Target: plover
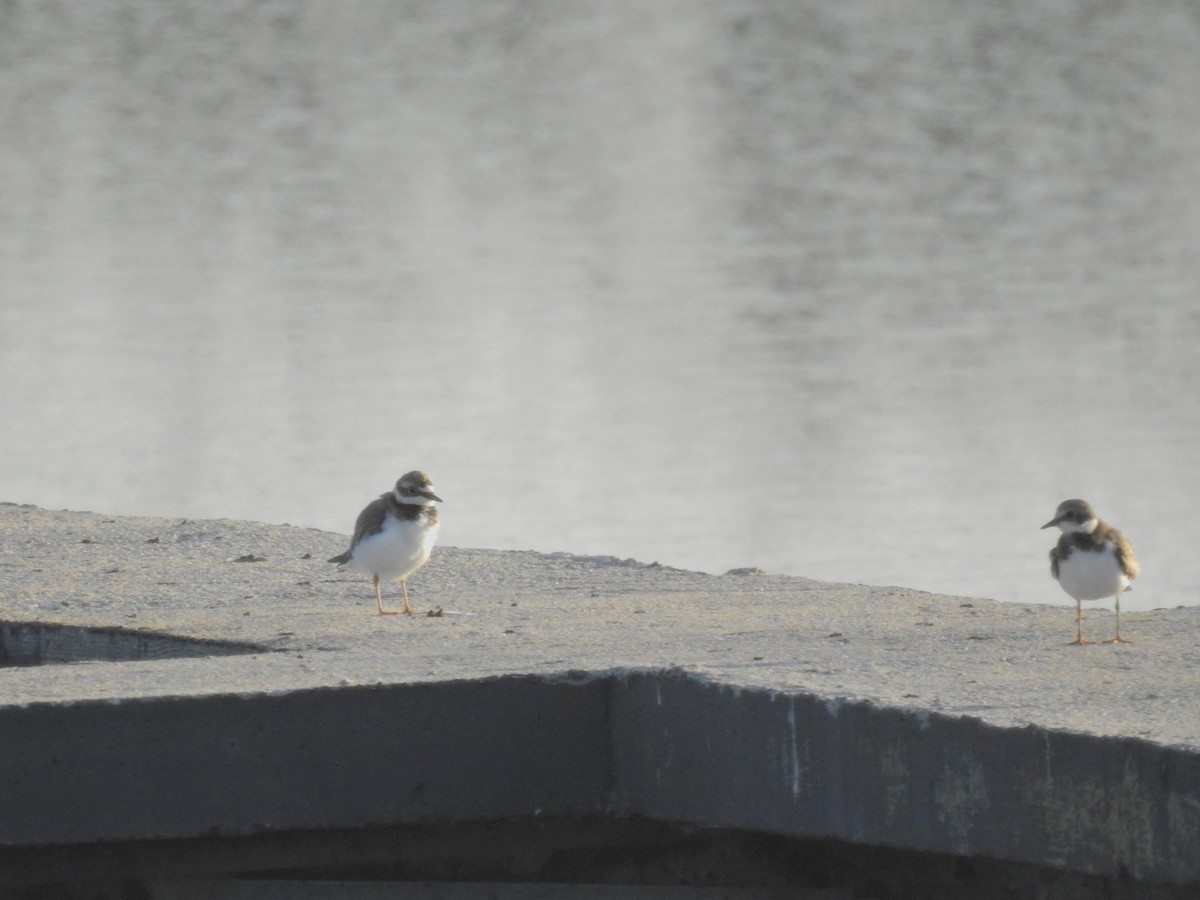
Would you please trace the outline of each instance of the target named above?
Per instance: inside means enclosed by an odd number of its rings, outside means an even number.
[[[1126,643],[1120,632],[1120,594],[1128,590],[1139,569],[1132,544],[1122,533],[1098,518],[1090,503],[1077,499],[1065,500],[1058,506],[1054,518],[1041,528],[1057,526],[1062,532],[1057,544],[1050,552],[1051,572],[1065,591],[1077,601],[1077,636],[1074,644],[1092,643],[1081,636],[1081,602],[1104,599],[1110,596],[1115,598],[1116,634],[1108,643]]]
[[[350,546],[347,551],[329,560],[347,568],[372,576],[379,614],[387,615],[400,613],[383,607],[380,583],[382,579],[399,579],[403,594],[404,614],[412,614],[405,580],[428,560],[439,528],[438,513],[433,503],[442,501],[435,491],[428,475],[420,471],[412,471],[400,477],[393,490],[370,502],[358,516]]]

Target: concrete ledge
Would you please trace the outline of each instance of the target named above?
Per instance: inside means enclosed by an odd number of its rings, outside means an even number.
[[[1196,609],[1130,615],[1131,646],[1067,647],[1072,614],[1061,607],[1022,606],[774,576],[711,576],[609,559],[441,548],[413,582],[417,604],[435,616],[373,616],[370,586],[321,563],[344,538],[300,529],[239,523],[123,519],[0,505],[0,619],[50,627],[128,630],[164,641],[210,642],[253,650],[236,656],[148,659],[0,669],[0,845],[26,868],[67,848],[206,840],[508,820],[640,820],[1024,865],[1146,885],[1200,885],[1200,695],[1192,633]]]
[[[284,695],[134,700],[118,703],[39,704],[24,708],[0,708],[0,745],[6,798],[0,808],[0,846],[248,834],[271,829],[315,829],[595,812],[604,810],[611,770],[609,742],[604,735],[608,688],[600,681],[578,686],[521,677],[472,682],[306,690]]]
[[[996,729],[971,718],[952,718],[803,695],[735,689],[682,672],[622,672],[587,678],[510,677],[467,682],[309,690],[277,696],[191,698],[50,705],[0,709],[5,802],[0,809],[0,844],[11,846],[177,838],[205,835],[602,814],[1017,861],[1103,875],[1180,883],[1200,881],[1194,838],[1200,831],[1200,763],[1192,753],[1129,739],[1096,739],[1035,729]]]
[[[1200,833],[1200,759],[1192,752],[1132,739],[1102,739],[1035,728],[995,728],[972,717],[951,717],[792,693],[748,691],[667,673],[629,678],[616,693],[616,807],[651,818],[962,855],[997,858],[1109,876],[1173,882],[1200,882],[1195,839]]]

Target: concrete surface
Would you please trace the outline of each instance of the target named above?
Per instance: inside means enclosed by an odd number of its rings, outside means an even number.
[[[418,616],[378,617],[370,584],[323,561],[346,543],[343,535],[241,522],[122,518],[0,504],[0,618],[27,637],[51,626],[132,632],[154,651],[126,650],[129,660],[0,668],[1,846],[21,847],[544,816],[622,816],[1002,860],[1087,874],[1173,884],[1200,883],[1200,647],[1194,639],[1200,608],[1160,610],[1123,616],[1130,645],[1070,646],[1073,610],[758,574],[713,576],[606,558],[441,548],[409,584]],[[1090,612],[1087,632],[1107,636],[1112,613]],[[225,652],[257,648],[237,655],[193,656],[199,641]]]

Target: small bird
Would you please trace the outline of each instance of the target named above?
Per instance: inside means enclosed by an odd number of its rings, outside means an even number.
[[[1062,501],[1053,518],[1041,528],[1056,526],[1063,531],[1055,547],[1050,551],[1051,573],[1065,591],[1077,601],[1077,637],[1073,644],[1092,643],[1081,636],[1081,602],[1104,599],[1110,596],[1115,597],[1116,633],[1107,643],[1126,643],[1120,632],[1120,594],[1128,589],[1140,570],[1132,544],[1122,533],[1098,518],[1090,504],[1080,499]]]
[[[439,528],[438,512],[433,503],[442,501],[435,491],[428,475],[420,471],[413,471],[401,476],[392,491],[385,493],[367,505],[358,516],[349,550],[328,560],[373,577],[378,613],[382,615],[396,614],[400,611],[383,608],[380,579],[399,579],[404,599],[403,613],[412,615],[407,592],[406,579],[429,559]]]

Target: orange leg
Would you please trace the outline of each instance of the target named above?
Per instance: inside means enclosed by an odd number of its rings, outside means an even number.
[[[1128,643],[1129,641],[1121,636],[1120,631],[1120,596],[1118,593],[1115,597],[1116,627],[1116,633],[1114,637],[1105,641],[1107,643]]]
[[[383,608],[380,581],[379,576],[374,576],[374,585],[377,601],[377,610],[380,615],[396,615],[398,611]]]
[[[1082,645],[1092,643],[1091,641],[1087,640],[1082,637],[1081,626],[1082,614],[1081,601],[1077,600],[1077,614],[1076,618],[1077,624],[1077,638],[1069,644],[1076,645]]]
[[[400,583],[402,588],[404,604],[403,612],[408,615],[412,615],[413,611],[410,607],[406,584],[406,579],[402,579]]]

